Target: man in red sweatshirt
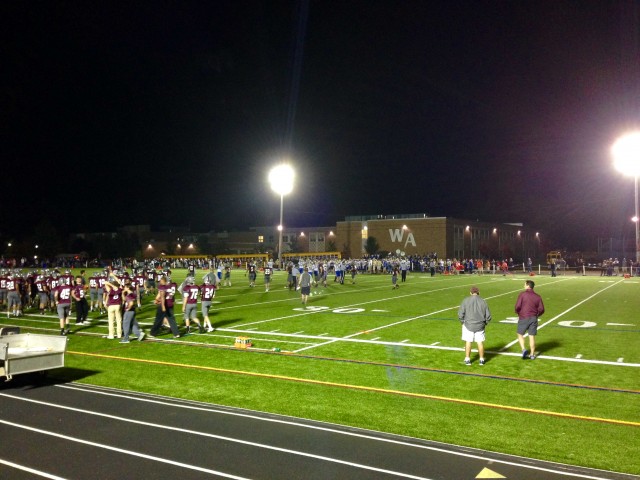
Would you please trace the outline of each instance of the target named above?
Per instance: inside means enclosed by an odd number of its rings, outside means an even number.
[[[518,322],[517,335],[522,351],[522,359],[526,359],[528,355],[531,360],[536,359],[535,348],[535,337],[537,333],[538,323],[538,318],[545,313],[544,305],[541,297],[533,290],[535,285],[532,280],[526,280],[525,285],[525,290],[520,293],[516,302],[515,309],[519,319]],[[525,349],[524,333],[529,334],[529,341],[530,351]]]

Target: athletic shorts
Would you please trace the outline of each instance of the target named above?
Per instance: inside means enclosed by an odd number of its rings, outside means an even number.
[[[9,292],[5,289],[1,289],[3,290],[0,290],[0,301],[3,301],[7,299],[7,292]]]
[[[538,322],[538,317],[531,317],[529,318],[519,319],[518,322],[517,333],[521,335],[527,333],[532,336],[534,336],[537,334]]]
[[[70,304],[58,304],[57,307],[57,311],[59,319],[63,320],[69,317],[70,311]]]
[[[7,296],[8,304],[9,307],[16,306],[21,306],[22,304],[20,296],[18,292],[13,291],[9,291]]]
[[[271,279],[271,276],[269,275],[265,275],[264,278],[264,283],[270,283]]]
[[[93,302],[97,301],[98,297],[98,290],[96,289],[90,289],[89,294],[90,292],[90,300]]]
[[[185,310],[185,317],[184,315],[185,320],[188,319],[193,319],[193,320],[197,319],[197,304],[187,304]]]
[[[477,332],[473,332],[467,329],[463,323],[462,328],[462,340],[466,342],[485,342],[485,331],[483,330]]]
[[[310,286],[305,286],[307,287],[301,287],[301,294],[304,295],[309,295],[310,293]]]
[[[39,292],[39,300],[40,304],[45,305],[48,303],[49,297],[48,293],[44,292]]]

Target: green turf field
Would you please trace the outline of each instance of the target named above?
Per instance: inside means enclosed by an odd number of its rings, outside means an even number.
[[[537,338],[539,358],[523,361],[516,341],[513,305],[528,275],[436,276],[409,274],[407,282],[393,291],[389,275],[358,275],[353,285],[349,276],[341,286],[329,276],[328,288],[314,288],[307,308],[302,307],[299,293],[285,288],[285,274],[276,272],[269,293],[265,293],[260,273],[256,288],[250,288],[242,270],[232,272],[233,286],[218,289],[212,317],[216,332],[190,335],[174,340],[170,334],[124,345],[101,337],[107,333],[106,315],[91,314],[92,326],[72,326],[65,369],[50,372],[52,376],[93,384],[167,395],[307,418],[595,468],[640,474],[640,279],[570,275],[532,277],[546,307]],[[474,351],[471,366],[465,366],[457,307],[472,285],[477,285],[492,310],[493,320],[487,328],[487,364],[481,367]],[[27,311],[25,317],[0,319],[2,325],[19,325],[24,332],[57,334],[57,320],[53,314],[40,315]],[[147,296],[137,318],[147,332],[156,310]],[[236,336],[250,337],[254,347],[244,351],[233,347]],[[174,270],[174,279],[180,284],[186,272]],[[181,304],[174,309],[181,326]]]

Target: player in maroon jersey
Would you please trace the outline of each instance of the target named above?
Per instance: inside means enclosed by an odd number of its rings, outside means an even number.
[[[6,289],[7,274],[6,270],[3,269],[0,273],[0,308],[4,307],[6,305],[7,299],[7,287]]]
[[[204,328],[206,328],[208,332],[214,331],[209,316],[209,312],[212,305],[213,299],[215,296],[216,285],[212,282],[211,278],[208,274],[204,279],[203,285],[200,286],[201,304],[201,309],[203,317],[203,322]]]
[[[151,328],[149,336],[154,337],[160,333],[160,329],[166,317],[168,321],[174,338],[180,337],[179,331],[173,315],[173,295],[175,291],[171,292],[171,290],[167,288],[167,281],[166,277],[161,277],[158,286],[158,292],[154,300],[154,302],[157,306],[156,316],[152,327]],[[171,299],[168,298],[169,295]]]
[[[20,297],[20,293],[18,279],[16,274],[9,273],[6,280],[7,296],[7,315],[11,314],[16,317],[20,315],[22,306]]]
[[[72,295],[71,293],[72,287],[65,284],[60,284],[55,287],[54,294],[54,299],[60,323],[60,335],[66,335],[70,333],[69,324],[69,319]]]
[[[193,277],[187,277],[182,288],[183,303],[182,310],[188,335],[191,331],[190,322],[192,321],[197,324],[200,333],[204,333],[204,329],[197,317],[197,306],[198,296],[200,292],[200,287],[195,284]]]
[[[39,275],[36,279],[35,286],[37,290],[39,299],[39,309],[41,314],[44,314],[47,307],[49,303],[49,294],[46,279],[43,275]]]

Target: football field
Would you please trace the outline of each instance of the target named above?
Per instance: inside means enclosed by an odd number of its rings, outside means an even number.
[[[357,275],[353,284],[350,275],[340,285],[329,275],[327,288],[314,286],[307,306],[301,305],[300,292],[287,289],[285,274],[276,272],[269,292],[265,292],[261,273],[253,289],[241,269],[232,272],[232,286],[218,289],[211,317],[215,332],[192,333],[175,340],[169,333],[147,340],[125,344],[103,338],[107,331],[107,316],[92,312],[90,325],[72,325],[65,368],[50,375],[83,383],[146,392],[301,417],[594,468],[640,474],[640,278],[585,276],[463,275],[449,276],[412,273],[393,290],[390,275]],[[477,352],[472,351],[470,366],[465,365],[457,308],[474,284],[489,304],[493,318],[487,328],[486,365],[479,365]],[[546,307],[537,336],[538,359],[523,361],[516,337],[515,301],[526,279],[533,279]],[[17,325],[25,332],[57,334],[58,330],[55,314],[27,310],[22,318],[2,318],[1,325]],[[155,315],[151,296],[146,296],[136,318],[147,333]],[[247,349],[233,346],[239,336],[252,344]],[[176,317],[183,331],[180,298],[177,294]],[[174,280],[181,283],[186,272],[174,271]]]

